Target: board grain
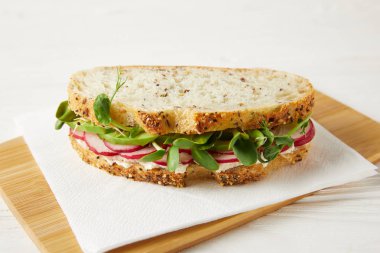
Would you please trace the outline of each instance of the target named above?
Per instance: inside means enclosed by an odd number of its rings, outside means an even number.
[[[0,144],[0,192],[12,212],[31,238],[42,252],[82,252],[62,211],[30,152],[22,137]],[[316,104],[313,114],[313,118],[344,142],[355,149],[370,161],[376,164],[380,159],[380,124],[323,94],[316,92]],[[221,234],[229,230],[253,220],[309,195],[307,194],[286,201],[229,217],[166,234],[115,249],[111,252],[176,252]]]

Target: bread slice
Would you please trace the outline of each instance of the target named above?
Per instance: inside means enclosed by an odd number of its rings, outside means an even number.
[[[310,143],[298,148],[291,153],[277,156],[275,159],[268,163],[266,167],[261,164],[256,164],[249,166],[241,165],[222,172],[212,172],[194,163],[188,166],[185,173],[175,173],[158,167],[150,170],[144,170],[142,166],[137,163],[127,168],[121,166],[115,163],[111,164],[107,162],[105,158],[94,153],[88,149],[82,146],[71,136],[69,136],[72,145],[82,159],[84,161],[91,165],[106,171],[112,175],[121,176],[137,181],[149,182],[162,185],[169,185],[179,187],[184,187],[188,184],[193,182],[198,179],[213,178],[221,185],[224,186],[242,184],[260,180],[279,168],[301,161],[305,157],[308,152]]]
[[[140,125],[146,132],[161,135],[170,133],[197,134],[234,128],[239,128],[243,130],[258,128],[263,120],[267,121],[271,127],[292,122],[309,115],[314,102],[314,89],[308,80],[302,77],[284,72],[266,69],[241,69],[206,67],[174,66],[121,66],[122,78],[127,80],[126,84],[121,88],[114,98],[111,108],[111,115],[113,119],[126,126]],[[105,93],[111,96],[115,88],[117,77],[117,67],[100,67],[75,73],[68,86],[69,106],[75,113],[98,124],[93,109],[93,104],[97,95]]]

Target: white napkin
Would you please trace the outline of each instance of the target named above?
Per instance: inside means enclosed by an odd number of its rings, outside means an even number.
[[[67,137],[68,129],[54,130],[54,112],[50,110],[26,115],[16,120],[33,155],[57,199],[82,249],[86,252],[100,252],[169,232],[250,210],[325,188],[361,179],[375,174],[376,167],[316,123],[316,135],[307,159],[295,165],[281,169],[262,181],[240,186],[222,187],[211,181],[205,181],[182,189],[132,181],[121,177],[112,176],[83,162],[72,148]]]

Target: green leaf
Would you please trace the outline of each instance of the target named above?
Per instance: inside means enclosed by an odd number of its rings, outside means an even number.
[[[103,134],[98,134],[100,138],[109,142],[113,144],[128,145],[139,145],[144,146],[149,143],[150,143],[155,140],[158,136],[147,133],[142,133],[134,137],[124,136],[117,132],[111,132],[113,133]]]
[[[213,134],[212,132],[208,133],[207,133],[199,135],[194,135],[193,139],[192,139],[194,143],[199,144],[205,144]]]
[[[207,143],[202,145],[198,145],[198,148],[201,150],[208,150],[212,148],[215,144],[214,142],[209,142],[211,143]]]
[[[94,108],[95,115],[97,120],[102,124],[106,125],[110,124],[112,120],[110,114],[111,101],[110,100],[106,94],[102,93],[96,97],[93,108]]]
[[[79,131],[92,132],[90,133],[101,134],[111,133],[113,130],[109,128],[105,128],[100,126],[94,125],[93,123],[80,121],[75,121],[73,122],[66,122],[67,126],[68,124],[70,128],[75,129]]]
[[[221,132],[213,132],[209,138],[206,143],[199,145],[198,144],[198,148],[202,150],[206,150],[210,149],[215,146],[216,141],[220,138],[221,134]]]
[[[57,120],[55,124],[55,129],[57,130],[61,129],[65,122],[61,121],[58,119]]]
[[[223,133],[223,131],[217,131],[219,132],[215,132],[214,134],[216,138],[216,139],[220,139],[222,137]]]
[[[112,119],[111,120],[111,124],[115,127],[117,128],[128,132],[132,130],[132,127],[128,127],[123,125]]]
[[[138,135],[140,133],[144,132],[144,131],[140,126],[136,125],[137,126],[132,127],[129,132],[130,137],[134,137]]]
[[[185,135],[175,134],[170,134],[168,135],[164,135],[159,137],[160,141],[162,141],[164,145],[165,144],[173,144],[173,141],[179,138],[182,138],[180,137]]]
[[[223,132],[222,130],[221,135],[218,139],[225,141],[228,141],[232,139],[233,135],[232,131],[228,130],[224,131]]]
[[[165,154],[165,150],[163,149],[159,149],[161,150],[158,150],[154,152],[147,155],[146,155],[140,159],[140,161],[145,162],[152,162],[158,160],[160,160]]]
[[[218,142],[217,140],[212,148],[212,150],[219,151],[225,151],[229,150],[229,143],[231,142],[227,141],[218,140]]]
[[[282,148],[278,146],[269,146],[265,148],[263,154],[264,158],[267,159],[268,162],[276,158],[277,156],[280,152]]]
[[[239,160],[242,164],[248,166],[256,163],[258,158],[257,149],[257,147],[255,143],[249,140],[248,140],[241,138],[236,141],[234,147],[233,145],[233,149],[234,153]]]
[[[240,138],[240,134],[241,134],[239,131],[235,130],[233,132],[233,136],[231,140],[230,141],[228,148],[230,150],[232,150],[234,145],[235,145],[236,141]]]
[[[177,139],[172,142],[173,144],[174,145],[180,148],[185,149],[190,149],[196,144],[193,141],[187,138],[179,138]]]
[[[156,142],[160,145],[164,145],[166,140],[170,137],[167,135],[160,135],[162,136],[158,136],[155,140],[155,142]],[[130,137],[132,137],[131,134]]]
[[[267,139],[262,132],[256,129],[257,130],[249,131],[248,133],[251,139],[256,143],[257,147],[259,147],[263,145]]]
[[[248,140],[249,139],[249,135],[247,133],[243,132],[240,133],[241,138],[246,139],[244,140]]]
[[[301,126],[301,134],[306,134],[306,129],[308,126],[310,122],[310,121],[309,119],[306,123]]]
[[[172,142],[173,144],[174,145],[184,149],[190,149],[195,145],[203,145],[207,143],[211,138],[212,135],[213,137],[213,133],[212,132],[200,135],[189,136],[187,137],[184,135],[183,135],[179,138],[176,139]],[[212,146],[211,144],[210,147]]]
[[[219,166],[219,165],[215,160],[207,151],[198,149],[197,146],[195,146],[191,149],[192,153],[193,159],[199,164],[209,170],[216,171],[214,170],[218,170]]]
[[[56,118],[61,121],[64,122],[70,122],[74,120],[77,116],[76,115],[68,106],[68,101],[62,101],[57,109],[56,114]]]
[[[167,167],[169,171],[174,171],[178,168],[179,164],[179,148],[177,146],[173,146],[169,148],[167,160]]]
[[[176,139],[175,136],[173,136],[168,135],[164,137],[166,138],[165,139],[163,143],[164,144],[173,144],[173,141]]]
[[[265,147],[269,146],[273,143],[274,139],[274,134],[268,129],[270,128],[265,127],[261,129],[261,131],[266,138],[266,140],[264,144]]]
[[[276,145],[280,145],[289,146],[289,147],[293,145],[294,141],[290,136],[276,136],[274,140],[274,143],[275,141]]]

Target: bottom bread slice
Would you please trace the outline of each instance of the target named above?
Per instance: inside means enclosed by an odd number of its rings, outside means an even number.
[[[106,171],[112,175],[123,176],[136,181],[149,182],[162,185],[170,185],[178,187],[183,187],[193,181],[201,179],[203,180],[211,178],[215,179],[219,184],[223,186],[241,184],[260,180],[277,169],[300,161],[305,157],[308,152],[310,144],[305,145],[297,148],[292,152],[279,155],[265,166],[263,164],[259,163],[248,166],[241,165],[221,172],[212,172],[195,163],[190,164],[186,169],[186,172],[180,173],[172,172],[160,167],[145,170],[141,164],[135,163],[126,168],[116,163],[111,164],[102,156],[96,154],[87,148],[80,145],[77,140],[70,136],[69,136],[72,146],[78,153],[82,160],[91,165]]]

